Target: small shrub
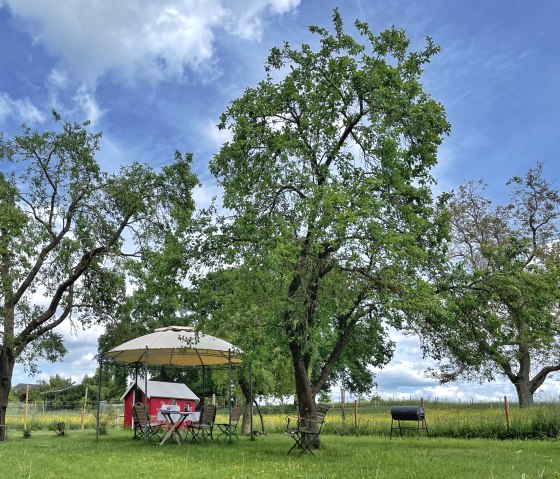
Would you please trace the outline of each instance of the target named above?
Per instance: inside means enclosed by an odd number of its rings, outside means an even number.
[[[117,412],[115,408],[109,407],[103,407],[99,412],[99,435],[107,435],[109,427],[114,425],[117,418]],[[93,412],[94,416],[97,413]]]
[[[61,421],[55,423],[55,430],[58,436],[64,436],[65,434],[66,425],[65,422]]]
[[[24,428],[23,431],[23,438],[27,439],[31,437],[31,429],[27,428]]]

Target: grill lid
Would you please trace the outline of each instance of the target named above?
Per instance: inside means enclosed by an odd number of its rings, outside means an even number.
[[[418,406],[395,406],[391,408],[391,415],[393,420],[413,420],[415,421],[424,419],[424,411],[422,407]]]

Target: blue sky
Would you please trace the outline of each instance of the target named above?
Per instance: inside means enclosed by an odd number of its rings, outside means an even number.
[[[0,130],[10,136],[23,122],[40,129],[51,127],[49,112],[54,106],[67,120],[92,120],[93,128],[104,132],[100,162],[110,171],[137,159],[157,167],[172,161],[175,149],[194,152],[196,171],[204,185],[195,194],[200,207],[218,193],[206,166],[225,138],[214,126],[229,103],[264,77],[264,62],[270,49],[287,41],[294,45],[313,42],[308,25],[330,26],[331,11],[337,4],[350,32],[355,18],[368,22],[374,32],[394,25],[405,30],[417,49],[428,35],[443,49],[427,68],[423,80],[425,90],[445,105],[453,131],[441,148],[435,173],[438,191],[450,191],[466,180],[484,178],[489,184],[489,193],[497,202],[506,199],[505,183],[512,175],[522,175],[538,161],[545,161],[545,176],[552,182],[560,176],[560,164],[555,156],[560,149],[560,64],[558,60],[560,3],[553,0],[530,2],[518,0],[423,0],[362,0],[333,2],[329,0],[121,0],[112,3],[106,0],[0,0]],[[483,386],[463,384],[442,389],[421,374],[428,363],[421,359],[417,340],[399,337],[397,357],[378,377],[380,394],[463,399],[515,395],[505,381]],[[56,372],[78,380],[95,366],[92,361],[97,331],[82,332],[77,335],[67,331],[69,355],[63,363],[43,366],[43,378]],[[539,397],[559,397],[558,381],[552,381]],[[31,381],[20,367],[16,369],[14,383]]]

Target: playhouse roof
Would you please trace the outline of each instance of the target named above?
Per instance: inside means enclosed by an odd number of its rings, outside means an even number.
[[[199,401],[199,398],[184,384],[148,380],[147,390],[148,388],[147,397],[149,398],[153,397],[175,399],[182,399]],[[145,392],[144,380],[139,380],[137,383],[138,388],[143,392]],[[126,391],[121,398],[122,401],[134,387],[135,383],[133,383]]]

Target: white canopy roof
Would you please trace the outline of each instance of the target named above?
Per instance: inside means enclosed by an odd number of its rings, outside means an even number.
[[[174,399],[182,399],[199,401],[199,399],[184,383],[174,383],[148,380],[148,398],[155,397]],[[120,399],[124,400],[127,395],[135,385],[133,382]],[[144,380],[139,380],[136,385],[144,393]]]
[[[126,342],[112,349],[103,358],[125,363],[145,363],[147,358],[147,365],[208,366],[241,362],[241,350],[227,341],[201,333],[196,333],[192,327],[172,326],[156,329],[154,332]]]

